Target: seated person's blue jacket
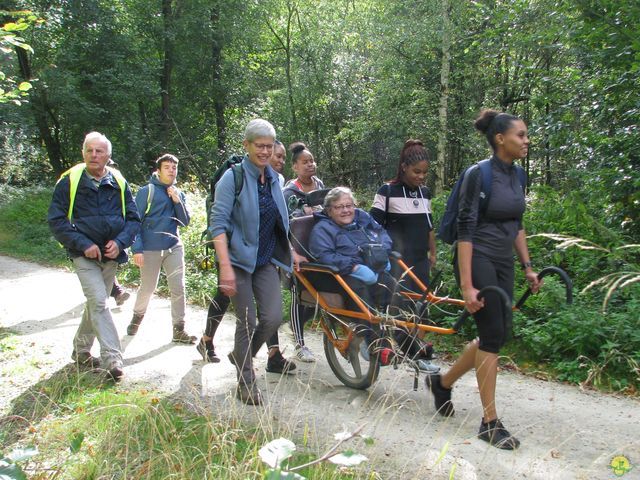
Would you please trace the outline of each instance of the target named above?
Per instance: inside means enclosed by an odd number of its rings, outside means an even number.
[[[109,240],[114,240],[120,248],[120,253],[115,260],[119,263],[125,263],[128,257],[125,249],[131,245],[140,227],[140,218],[132,195],[127,183],[125,193],[125,216],[123,217],[120,187],[111,173],[102,178],[99,187],[95,186],[92,180],[85,171],[80,178],[75,198],[72,221],[67,218],[70,201],[70,178],[66,175],[56,184],[48,213],[49,226],[56,240],[65,247],[70,258],[84,256],[84,251],[95,243],[102,251]]]
[[[138,191],[135,200],[139,214],[142,220],[142,227],[132,247],[133,253],[141,253],[145,251],[156,251],[165,250],[175,247],[180,241],[178,227],[188,226],[190,219],[190,215],[187,209],[184,192],[178,191],[180,203],[174,203],[167,193],[167,186],[159,180],[157,173],[153,173],[149,181],[155,186],[149,212],[145,215],[148,204],[149,185],[145,185]]]
[[[242,162],[244,177],[242,188],[236,202],[235,197],[235,183],[232,169],[228,169],[216,185],[214,201],[211,208],[209,232],[212,239],[223,233],[226,233],[229,247],[229,253],[231,264],[250,273],[254,272],[257,259],[259,236],[260,214],[258,206],[258,196],[257,183],[260,173],[259,169],[245,156]],[[276,246],[271,261],[275,265],[284,269],[288,272],[292,272],[292,257],[288,239],[289,229],[288,210],[279,183],[278,174],[269,166],[265,166],[265,172],[269,178],[271,193],[279,213],[275,226]]]
[[[335,266],[342,275],[351,273],[355,264],[362,264],[362,258],[358,247],[370,243],[381,243],[390,253],[392,249],[392,241],[384,228],[373,219],[368,213],[361,209],[356,209],[353,223],[345,226],[339,226],[327,215],[323,212],[315,213],[316,222],[310,235],[309,249],[315,260],[322,264]]]

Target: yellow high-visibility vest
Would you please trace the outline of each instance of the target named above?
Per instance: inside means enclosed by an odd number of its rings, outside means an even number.
[[[78,164],[64,172],[60,177],[58,182],[67,176],[69,176],[70,184],[70,197],[69,208],[67,217],[71,221],[75,199],[79,182],[86,168],[86,164],[84,162]],[[111,172],[120,188],[121,195],[122,213],[124,219],[126,216],[126,209],[125,198],[126,180],[118,170],[110,167],[105,167]]]

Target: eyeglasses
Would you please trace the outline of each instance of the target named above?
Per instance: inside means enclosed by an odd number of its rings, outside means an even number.
[[[257,150],[263,150],[272,151],[274,147],[274,144],[263,144],[253,143],[252,141],[252,143]]]
[[[355,204],[351,203],[350,204],[334,205],[331,208],[338,211],[339,210],[352,210],[355,208]]]

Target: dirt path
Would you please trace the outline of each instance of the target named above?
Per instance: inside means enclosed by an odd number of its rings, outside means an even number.
[[[377,383],[366,392],[347,389],[334,377],[323,356],[320,333],[308,333],[309,345],[319,358],[316,364],[298,364],[299,375],[284,378],[264,372],[266,354],[261,352],[256,363],[259,383],[269,401],[264,410],[243,406],[231,397],[236,379],[232,367],[224,358],[232,344],[234,324],[231,319],[224,320],[216,339],[223,362],[205,365],[193,347],[171,345],[169,301],[155,298],[137,337],[125,337],[125,329],[131,314],[133,299],[113,311],[125,350],[125,389],[142,384],[182,398],[213,413],[232,411],[244,418],[259,422],[275,434],[299,438],[307,431],[310,445],[322,450],[332,443],[334,433],[366,423],[365,433],[375,438],[374,445],[358,447],[358,452],[366,454],[383,478],[404,479],[447,478],[455,463],[455,479],[617,479],[609,466],[613,457],[624,454],[635,468],[621,477],[625,479],[640,479],[640,401],[583,391],[578,388],[504,372],[500,374],[498,388],[499,410],[505,423],[523,443],[517,452],[500,451],[475,438],[481,413],[474,377],[467,374],[454,390],[456,417],[445,420],[435,414],[431,397],[426,394],[422,378],[417,392],[412,391],[412,374],[402,369],[384,369]],[[74,274],[0,256],[0,324],[18,333],[15,352],[29,352],[23,356],[0,351],[0,374],[2,378],[0,397],[0,416],[10,411],[12,400],[34,384],[59,370],[69,362],[72,338],[83,310],[83,298],[78,280]],[[198,335],[204,326],[205,310],[190,306],[187,318],[187,330]],[[290,335],[283,333],[280,340],[292,352]],[[446,444],[446,457],[436,465],[436,460]]]

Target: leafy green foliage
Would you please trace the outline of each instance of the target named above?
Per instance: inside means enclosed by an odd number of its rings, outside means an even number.
[[[38,188],[27,190],[18,190],[7,187],[0,187],[0,253],[9,254],[23,259],[56,265],[67,265],[65,250],[57,243],[49,231],[46,215],[51,198],[51,189]]]
[[[17,12],[1,12],[4,13],[10,13],[16,20],[0,25],[0,53],[4,55],[9,53],[14,49],[21,49],[33,53],[32,47],[19,35],[37,21],[37,17],[28,11],[21,11]],[[0,72],[0,103],[11,102],[18,106],[23,103],[32,87],[30,81],[20,81],[10,74],[6,74],[3,68]]]

